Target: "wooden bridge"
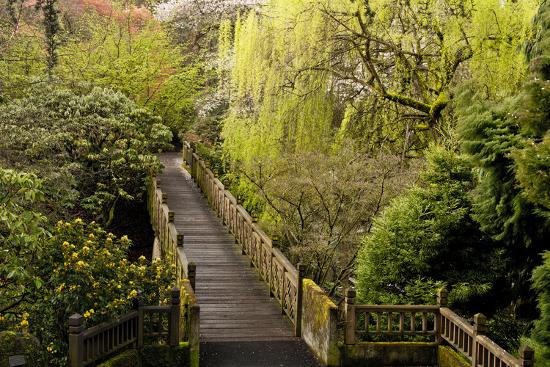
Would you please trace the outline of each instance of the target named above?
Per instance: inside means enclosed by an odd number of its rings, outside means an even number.
[[[253,267],[250,259],[236,243],[235,238],[224,225],[224,216],[219,217],[210,207],[208,201],[194,183],[190,173],[183,168],[183,161],[181,153],[166,153],[160,156],[164,169],[158,179],[166,204],[170,210],[174,226],[180,237],[177,257],[185,259],[184,263],[196,270],[194,275],[195,295],[200,308],[200,329],[201,351],[204,356],[202,365],[220,366],[224,365],[245,366],[318,366],[316,359],[296,334],[296,329],[285,311],[273,296],[273,291],[263,282]],[[288,297],[297,293],[286,290],[287,301],[295,305]],[[226,224],[229,217],[225,216]]]

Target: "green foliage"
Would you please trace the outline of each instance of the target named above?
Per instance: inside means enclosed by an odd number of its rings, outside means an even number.
[[[142,367],[140,355],[138,349],[130,349],[112,358],[105,362],[100,364],[98,367]]]
[[[60,53],[71,56],[61,58],[56,73],[69,87],[76,88],[84,81],[94,86],[108,87],[123,93],[142,107],[146,107],[163,118],[164,123],[177,132],[183,128],[194,115],[194,101],[203,85],[202,66],[189,58],[184,58],[180,47],[172,43],[169,35],[162,25],[152,18],[141,19],[130,11],[117,13],[114,17],[107,18],[91,12],[81,15],[77,20],[80,29],[73,38],[60,49]]]
[[[48,233],[45,228],[46,224],[46,217],[34,210],[33,205],[42,200],[41,182],[33,175],[0,168],[0,306],[0,327],[6,317],[10,319],[14,317],[13,313],[19,304],[31,298],[33,293],[42,287],[43,281],[37,273],[35,267],[44,254],[41,242],[47,237]]]
[[[531,335],[532,339],[537,343],[537,366],[550,366],[550,251],[543,252],[543,264],[534,269],[532,278],[533,282],[533,287],[538,295],[538,308],[540,312],[540,318],[535,322],[535,326]]]
[[[482,230],[498,241],[506,252],[505,256],[508,260],[508,288],[511,292],[506,296],[516,307],[526,304],[529,308],[533,303],[533,295],[529,291],[530,275],[537,262],[537,255],[547,247],[547,240],[550,235],[550,222],[548,192],[550,185],[550,163],[549,156],[550,130],[549,115],[550,97],[548,79],[550,75],[545,69],[543,52],[549,52],[545,47],[545,32],[537,32],[533,42],[528,45],[528,56],[531,61],[532,76],[518,92],[516,96],[495,104],[479,102],[479,96],[463,93],[459,107],[461,134],[465,151],[470,155],[473,163],[479,173],[478,183],[474,193],[474,217],[479,223]],[[549,6],[544,2],[536,19],[542,22]]]
[[[456,307],[489,292],[498,270],[498,257],[471,217],[471,203],[468,194],[474,183],[473,174],[466,158],[443,148],[433,147],[428,154],[428,166],[422,177],[421,183],[393,201],[375,221],[372,233],[365,238],[359,255],[357,272],[359,297],[365,302],[384,303],[433,303],[436,289],[446,283],[451,288],[450,301]]]
[[[308,273],[314,281],[323,286],[330,288],[332,293],[338,285],[350,275],[356,258],[359,239],[363,232],[369,232],[372,219],[386,204],[389,200],[410,183],[416,173],[413,166],[406,173],[401,170],[399,158],[394,156],[381,154],[377,157],[366,157],[347,147],[332,154],[289,154],[276,161],[268,161],[255,165],[243,166],[243,176],[255,186],[258,195],[265,204],[264,221],[271,224],[270,232],[282,239],[281,247],[285,250],[294,263],[301,263],[308,266]]]
[[[124,314],[130,310],[139,296],[145,304],[167,304],[170,298],[169,292],[175,280],[174,269],[157,260],[150,263],[142,256],[137,263],[130,263],[126,257],[131,243],[125,235],[119,239],[103,230],[95,223],[86,224],[78,218],[70,222],[59,222],[56,227],[56,231],[47,245],[47,257],[40,264],[41,277],[46,283],[40,293],[36,295],[38,302],[25,306],[31,316],[28,320],[29,328],[41,341],[48,350],[50,365],[64,365],[66,359],[68,336],[68,317],[77,312],[85,317],[85,326],[90,327]]]
[[[488,99],[499,99],[515,91],[525,76],[524,56],[516,51],[530,33],[530,22],[537,0],[503,3],[498,0],[440,1],[416,1],[398,2],[387,0],[360,2],[344,0],[334,1],[293,1],[271,0],[259,11],[251,11],[234,23],[233,55],[226,46],[231,41],[230,28],[225,22],[221,28],[218,66],[221,91],[231,103],[222,130],[224,147],[233,161],[251,162],[255,157],[278,157],[286,153],[316,151],[327,152],[328,146],[342,138],[352,138],[363,150],[374,151],[387,149],[407,155],[415,155],[431,141],[447,138],[455,122],[454,112],[447,108],[454,96],[454,88],[470,78]]]
[[[124,200],[140,200],[145,190],[145,178],[160,169],[160,163],[153,153],[169,146],[172,136],[168,128],[161,124],[159,119],[146,110],[139,108],[122,94],[97,88],[89,93],[77,94],[62,90],[44,90],[0,108],[0,147],[4,153],[0,158],[4,165],[20,167],[37,172],[44,181],[44,189],[48,198],[48,206],[58,217],[83,210],[96,219],[108,226],[114,218],[117,202]]]
[[[25,333],[18,333],[11,331],[0,331],[0,367],[11,367],[9,360],[9,356],[20,355],[24,355],[28,365],[35,366],[45,366],[46,364],[44,352],[40,345],[39,341],[32,335]]]

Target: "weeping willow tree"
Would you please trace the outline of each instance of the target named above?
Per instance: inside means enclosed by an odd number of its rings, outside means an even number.
[[[476,88],[483,89],[487,99],[500,99],[517,89],[526,74],[524,58],[519,49],[530,31],[530,21],[539,0],[504,2],[497,0],[438,1],[434,0],[395,1],[385,0],[356,1],[298,0],[289,1],[273,0],[258,11],[252,11],[235,23],[233,38],[230,27],[222,27],[223,39],[234,44],[224,50],[225,65],[230,68],[228,88],[230,111],[224,123],[223,134],[226,150],[234,160],[250,161],[254,157],[276,157],[285,152],[327,151],[349,138],[357,141],[362,149],[371,151],[390,150],[404,155],[424,148],[429,141],[444,138],[454,125],[454,116],[449,107],[453,99],[455,87],[465,80],[472,80]]]
[[[283,152],[328,151],[333,133],[334,107],[334,91],[329,73],[310,70],[311,61],[330,54],[330,46],[324,44],[328,30],[322,14],[305,1],[273,1],[265,11],[270,17],[263,17],[253,12],[236,22],[234,33],[234,59],[230,77],[231,109],[224,123],[223,133],[225,146],[235,160],[249,161],[256,157],[277,157]]]

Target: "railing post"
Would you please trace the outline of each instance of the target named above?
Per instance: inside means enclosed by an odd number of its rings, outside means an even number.
[[[82,333],[85,329],[84,324],[84,319],[81,315],[76,313],[69,317],[69,359],[70,367],[79,367],[83,366],[84,353],[83,346],[83,340]]]
[[[521,367],[532,367],[534,364],[534,351],[528,346],[523,345],[520,349],[519,351],[520,357],[520,361]]]
[[[162,204],[167,204],[167,201],[168,197],[167,193],[163,192],[162,195]]]
[[[305,276],[306,272],[306,265],[302,264],[298,264],[298,273],[297,292],[296,309],[295,332],[295,337],[301,337],[302,312],[303,306],[302,308],[303,300],[303,280]]]
[[[179,327],[180,313],[181,312],[180,305],[181,305],[180,290],[175,286],[171,291],[171,307],[170,314],[169,337],[169,346],[175,346],[179,345],[180,337],[179,333],[180,329]]]
[[[188,274],[188,278],[191,286],[193,290],[195,290],[196,278],[196,265],[194,262],[190,262],[188,265],[188,270],[187,268]]]
[[[436,341],[439,345],[443,344],[444,340],[442,336],[443,329],[442,326],[442,317],[440,311],[442,307],[447,307],[448,301],[448,289],[444,288],[439,289],[437,297],[437,302],[439,306],[439,310],[435,317],[435,323]]]
[[[354,344],[355,342],[356,319],[355,314],[355,302],[356,292],[353,287],[347,290],[345,300],[345,333],[344,337],[345,341],[345,344]]]
[[[168,221],[169,223],[173,223],[175,218],[175,212],[171,211],[170,211],[168,213]]]
[[[487,329],[486,317],[483,314],[479,313],[474,315],[474,327],[473,344],[472,363],[472,367],[477,367],[478,365],[479,351],[477,337],[486,333]]]
[[[177,237],[177,246],[181,248],[182,246],[183,248],[184,240],[184,236],[182,234],[178,234]]]

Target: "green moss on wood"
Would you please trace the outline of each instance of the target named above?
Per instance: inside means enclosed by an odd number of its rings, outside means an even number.
[[[98,367],[142,367],[141,358],[138,350],[130,349],[118,355],[99,365]]]
[[[452,348],[448,346],[440,346],[438,350],[438,367],[469,367],[471,364],[469,360],[465,357],[457,352]]]

